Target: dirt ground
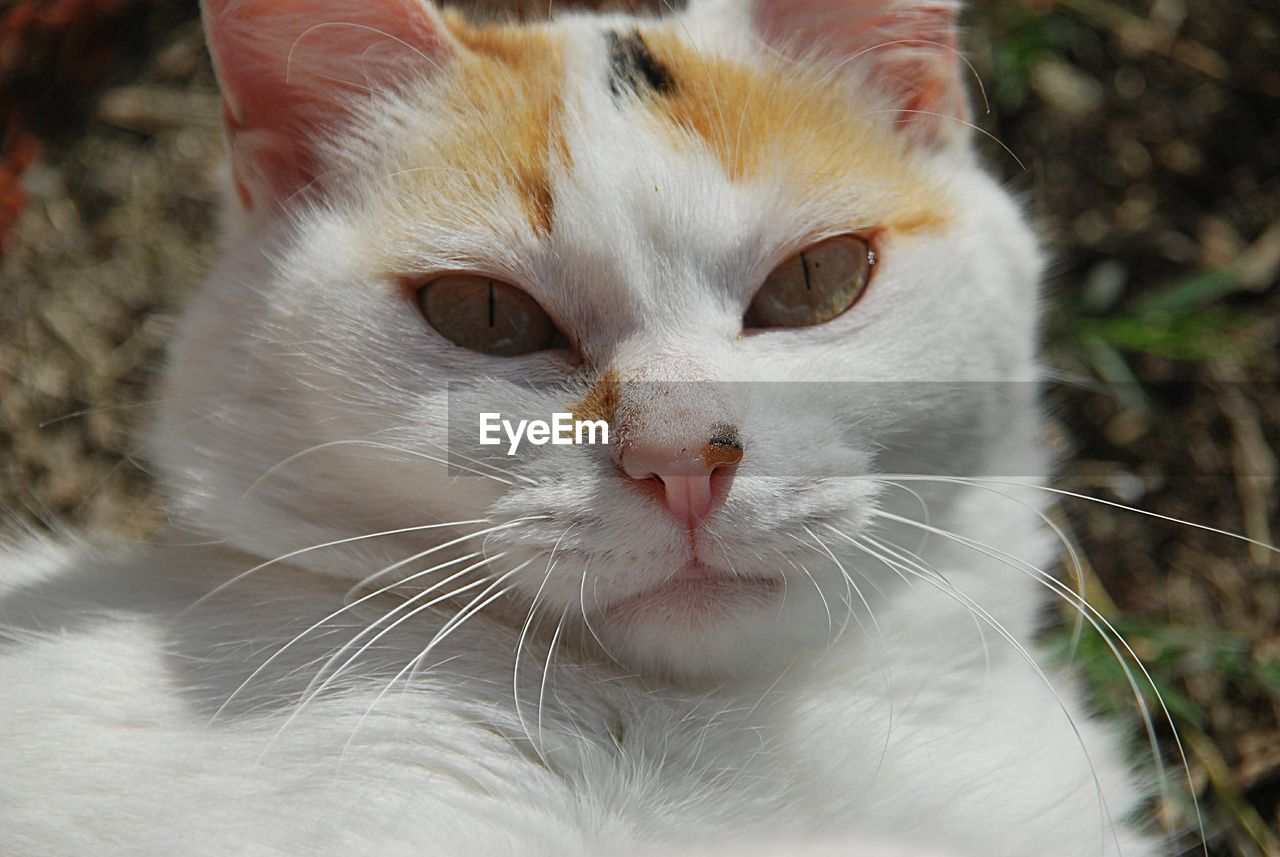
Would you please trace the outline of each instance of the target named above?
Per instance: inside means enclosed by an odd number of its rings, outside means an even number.
[[[1025,0],[976,4],[967,16],[966,48],[987,95],[976,99],[984,154],[1030,209],[1053,256],[1045,347],[1056,378],[1049,391],[1052,436],[1065,455],[1057,488],[1273,543],[1279,540],[1276,451],[1280,438],[1280,11],[1271,0]],[[163,523],[135,438],[154,403],[151,385],[178,308],[214,255],[220,155],[219,106],[192,0],[10,0],[0,5],[0,510],[0,532],[30,526],[147,535]],[[1147,663],[1178,726],[1212,855],[1280,854],[1280,555],[1238,539],[1099,503],[1066,498],[1056,518],[1084,553],[1090,595]],[[1135,716],[1124,675],[1097,638],[1085,634],[1075,656],[1101,707]],[[1155,809],[1170,827],[1195,826],[1184,783]],[[1060,622],[1046,634],[1051,645],[1068,650],[1071,630]],[[1172,731],[1159,730],[1167,761],[1176,764]],[[1135,718],[1135,759],[1143,748]]]

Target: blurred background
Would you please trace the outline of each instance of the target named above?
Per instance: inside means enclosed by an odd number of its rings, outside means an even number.
[[[1274,0],[1025,0],[970,5],[964,44],[986,91],[974,98],[984,157],[1026,204],[1053,257],[1046,322],[1046,356],[1058,380],[1049,391],[1051,437],[1064,459],[1055,487],[1275,543],[1279,536],[1276,451],[1280,444],[1280,8]],[[0,0],[0,533],[31,527],[143,537],[164,523],[134,439],[153,402],[151,388],[177,309],[214,256],[222,140],[219,106],[193,0]],[[1179,729],[1213,855],[1280,855],[1280,556],[1246,542],[1112,506],[1066,497],[1054,516],[1082,551],[1090,599],[1120,630],[1149,667]],[[1125,674],[1096,635],[1075,639],[1063,610],[1049,617],[1048,643],[1061,658],[1075,657],[1100,709],[1131,719],[1135,760],[1149,757]],[[1153,810],[1172,829],[1196,826],[1190,789],[1176,786]],[[1178,764],[1168,723],[1158,727],[1167,763]]]

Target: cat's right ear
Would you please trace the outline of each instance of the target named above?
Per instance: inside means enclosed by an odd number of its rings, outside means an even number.
[[[443,67],[458,49],[435,10],[421,0],[201,0],[204,28],[223,97],[223,109],[236,194],[246,211],[274,204],[304,190],[322,192],[326,173],[317,141],[348,117],[357,100],[426,77]]]
[[[782,53],[800,60],[817,57],[836,61],[835,67],[858,73],[887,99],[886,112],[897,113],[897,125],[913,139],[933,144],[944,144],[967,136],[969,113],[962,80],[963,61],[957,49],[959,0],[752,0],[748,5],[752,29],[763,42]]]

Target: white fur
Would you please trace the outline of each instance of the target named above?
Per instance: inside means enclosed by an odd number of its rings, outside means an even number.
[[[837,219],[875,218],[871,193],[800,199],[784,165],[763,181],[732,183],[709,154],[679,149],[609,101],[600,29],[624,20],[569,16],[566,96],[573,167],[555,179],[556,223],[545,240],[530,229],[510,188],[493,188],[448,222],[416,218],[385,177],[414,165],[452,119],[431,110],[432,82],[361,113],[361,139],[332,144],[348,179],[324,206],[241,223],[180,327],[153,449],[180,526],[150,548],[32,548],[0,557],[0,854],[622,854],[1063,855],[1154,855],[1158,846],[1123,823],[1141,799],[1115,738],[1086,714],[1069,676],[1045,667],[1031,644],[1045,587],[1025,568],[882,517],[920,517],[1041,569],[1053,562],[1054,542],[1040,522],[1041,492],[907,482],[919,497],[872,476],[945,459],[1037,480],[1045,465],[1033,403],[946,394],[946,384],[1035,381],[1037,247],[1019,211],[963,148],[918,149],[917,169],[935,177],[958,216],[944,232],[888,242],[872,288],[856,310],[823,326],[738,339],[742,311],[765,272]],[[463,352],[436,335],[384,279],[385,272],[446,270],[479,258],[572,325],[591,361],[665,380],[870,382],[855,395],[763,400],[732,386],[721,404],[741,423],[749,452],[726,503],[708,521],[710,555],[741,572],[780,575],[787,594],[777,609],[699,625],[609,624],[594,609],[655,585],[686,559],[685,537],[651,498],[636,495],[600,448],[523,458],[502,481],[451,474],[444,465],[448,409],[479,400],[447,384],[467,380],[519,411],[545,416],[582,397],[593,378],[544,355],[504,360]],[[359,652],[342,644],[464,561],[303,631],[343,606],[348,585],[399,562],[376,586],[482,549],[515,588],[408,666],[485,581],[459,599],[411,615]],[[749,63],[758,49],[731,6],[702,4],[681,21],[693,44]],[[917,549],[933,571],[907,581],[824,526]],[[518,524],[466,541],[482,523],[360,538],[401,528],[480,519]],[[928,383],[914,400],[878,392],[883,381]],[[522,624],[535,596],[539,607],[527,636]],[[866,585],[851,593],[840,567]]]

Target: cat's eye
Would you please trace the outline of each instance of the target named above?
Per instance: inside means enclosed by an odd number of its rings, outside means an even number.
[[[470,274],[445,274],[428,282],[415,293],[424,317],[433,328],[452,343],[476,352],[497,356],[510,357],[567,346],[567,341],[548,314],[535,299],[521,289],[502,281]]]
[[[754,328],[797,327],[817,325],[841,315],[859,299],[867,287],[875,260],[874,253],[865,239],[846,235],[826,240],[812,246],[784,262],[772,271],[754,297],[745,319],[745,326]]]

